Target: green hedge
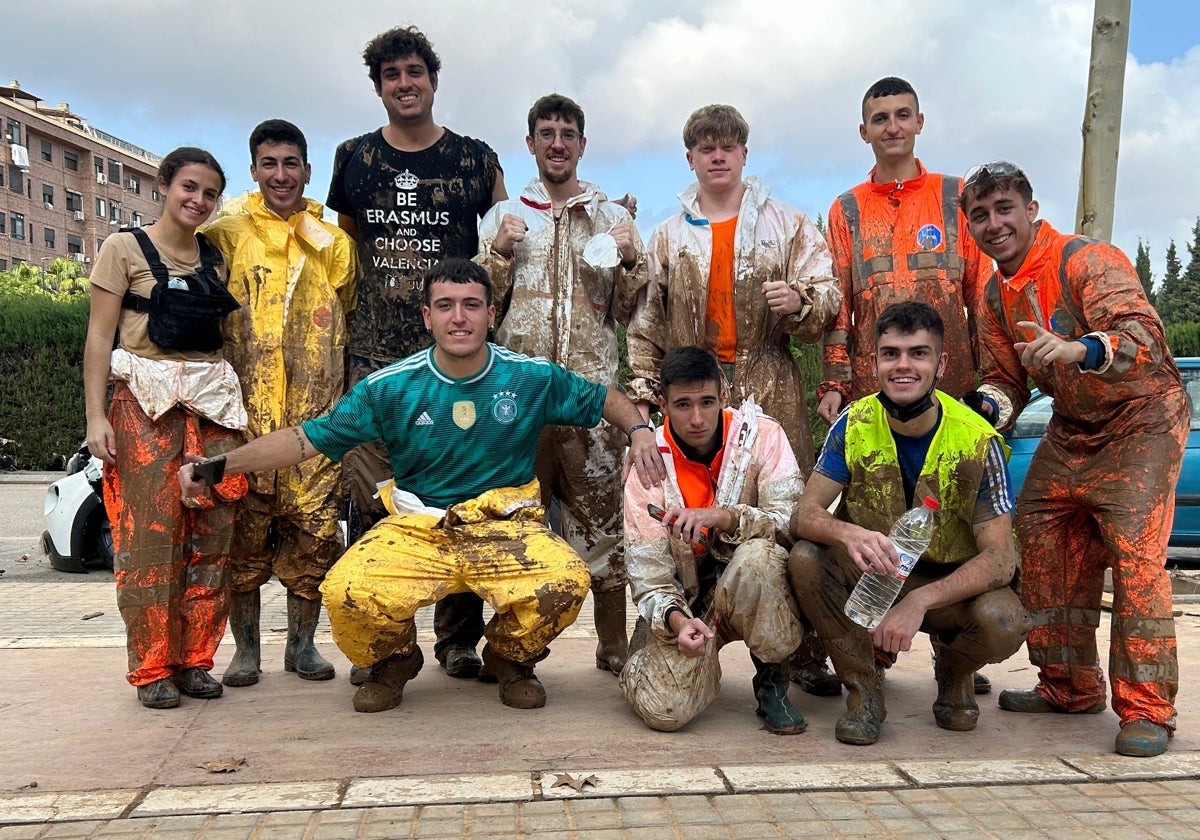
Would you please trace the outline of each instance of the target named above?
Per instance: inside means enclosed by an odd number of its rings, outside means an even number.
[[[1183,323],[1167,326],[1165,331],[1168,344],[1174,357],[1193,357],[1200,356],[1200,323]]]
[[[0,468],[32,470],[61,469],[84,438],[86,425],[84,413],[82,362],[89,312],[89,298],[85,294],[56,299],[47,296],[7,295],[0,299],[0,437],[9,440],[0,450]]]

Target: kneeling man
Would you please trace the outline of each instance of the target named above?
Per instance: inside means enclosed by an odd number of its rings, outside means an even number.
[[[634,648],[644,635],[646,645],[632,653],[619,679],[628,704],[653,730],[672,731],[683,727],[717,696],[720,679],[718,649],[727,642],[744,638],[755,667],[754,692],[765,728],[779,734],[803,733],[807,724],[787,696],[789,681],[787,659],[801,641],[802,625],[786,576],[788,535],[786,523],[803,486],[791,445],[779,424],[761,413],[750,396],[739,409],[727,409],[720,368],[714,355],[697,347],[681,347],[667,353],[661,362],[659,403],[667,420],[657,432],[658,450],[666,454],[667,481],[649,488],[635,482],[626,483],[624,499],[627,567],[642,632],[635,633]]]
[[[974,696],[973,673],[985,664],[1004,661],[1021,647],[1031,623],[1011,585],[1018,562],[1011,531],[1013,499],[1007,467],[1007,445],[984,418],[934,388],[946,365],[942,319],[928,303],[906,302],[887,307],[876,322],[874,362],[880,393],[859,399],[837,418],[790,523],[797,540],[789,561],[789,572],[800,606],[826,644],[835,670],[848,689],[847,710],[835,727],[838,741],[866,745],[877,741],[886,713],[873,647],[892,654],[909,649],[918,630],[941,642],[935,664],[938,693],[933,709],[936,724],[943,729],[964,731],[975,728],[979,712]],[[933,541],[906,580],[895,604],[870,633],[844,615],[843,609],[860,576],[866,572],[895,574],[900,559],[888,534],[897,519],[927,496],[938,500]],[[828,510],[841,493],[836,516]]]
[[[239,473],[283,468],[321,453],[335,461],[358,445],[381,437],[389,451],[396,486],[391,499],[396,510],[355,543],[330,570],[321,588],[336,643],[356,667],[370,667],[369,677],[353,697],[355,710],[380,712],[399,705],[404,687],[424,663],[412,618],[417,610],[451,594],[473,590],[496,611],[485,632],[484,661],[499,682],[500,700],[516,708],[541,708],[547,696],[532,667],[546,655],[549,642],[574,621],[590,584],[589,568],[563,540],[547,530],[534,471],[539,434],[546,424],[594,426],[603,418],[626,432],[631,440],[630,457],[646,484],[661,482],[664,468],[652,433],[627,397],[542,359],[530,359],[485,341],[494,320],[490,279],[483,268],[465,259],[447,259],[433,266],[424,277],[424,322],[436,345],[377,371],[355,385],[328,414],[263,436],[223,457],[184,465],[178,473],[185,497],[201,491],[226,471]]]

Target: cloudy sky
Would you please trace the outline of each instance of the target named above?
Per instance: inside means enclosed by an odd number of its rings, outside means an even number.
[[[777,196],[814,216],[825,213],[838,193],[863,179],[873,160],[857,133],[862,92],[879,76],[900,75],[919,91],[926,124],[916,152],[932,170],[960,174],[976,163],[1004,157],[1020,163],[1031,177],[1045,216],[1062,230],[1074,226],[1093,0],[1013,0],[983,3],[954,0],[694,0],[685,4],[651,0],[458,2],[443,0],[260,3],[253,0],[105,0],[56,0],[8,9],[0,73],[49,103],[65,102],[95,126],[161,154],[178,145],[202,145],[218,156],[230,176],[230,196],[251,188],[245,139],[256,122],[272,116],[293,120],[307,133],[313,167],[312,196],[324,200],[335,143],[379,126],[385,117],[360,59],[366,40],[393,25],[414,23],[428,34],[444,61],[434,114],[437,122],[487,141],[499,152],[510,194],[517,194],[535,171],[524,143],[526,110],[535,98],[554,89],[579,100],[587,115],[588,148],[580,172],[613,194],[636,193],[643,235],[678,206],[675,196],[691,181],[679,132],[689,112],[703,104],[723,101],[739,107],[751,125],[749,172],[763,176]],[[1132,256],[1139,238],[1149,242],[1157,279],[1168,239],[1174,237],[1185,265],[1191,228],[1200,210],[1200,5],[1194,0],[1134,0],[1130,33],[1114,241]]]

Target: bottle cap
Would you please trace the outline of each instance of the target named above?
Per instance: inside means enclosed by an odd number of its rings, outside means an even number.
[[[923,505],[931,510],[937,510],[939,506],[938,501],[933,498],[926,496],[923,501]]]

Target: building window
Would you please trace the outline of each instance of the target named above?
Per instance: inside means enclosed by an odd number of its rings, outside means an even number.
[[[11,236],[15,239],[24,239],[25,235],[25,222],[24,215],[19,213],[11,213]]]
[[[14,165],[10,165],[8,170],[9,178],[9,187],[10,191],[20,194],[24,192],[23,174],[21,170]]]
[[[0,187],[3,187],[4,183],[4,171],[3,167],[0,167]]]
[[[44,184],[43,187],[43,194],[42,196],[44,205],[46,205],[48,209],[53,209],[54,199],[54,190],[53,186]]]
[[[133,216],[132,222],[132,226],[136,228],[142,226],[142,216],[139,212],[135,212]]]
[[[51,141],[42,138],[41,143],[41,156],[43,161],[51,162],[53,161],[52,146]]]
[[[55,249],[55,231],[48,227],[43,229],[44,231],[44,238],[45,246],[50,249]]]
[[[3,271],[7,270],[7,262],[4,258],[0,258],[0,271]]]
[[[104,198],[97,197],[96,200],[96,215],[101,218],[106,218],[106,202]]]
[[[4,234],[6,231],[7,217],[4,213],[0,213],[0,234]]]
[[[79,158],[77,153],[73,151],[64,150],[64,164],[66,169],[72,171],[78,171],[79,167]]]
[[[66,209],[69,211],[82,213],[83,209],[83,198],[81,194],[68,191],[66,193]]]
[[[12,261],[12,268],[15,270],[25,262],[21,259],[13,256]]]
[[[121,206],[113,201],[110,205],[111,216],[110,214],[110,221],[114,223],[121,223]]]
[[[101,237],[96,239],[96,249],[97,253],[98,253],[105,240],[103,237]]]
[[[152,192],[152,199],[157,202],[161,200],[160,194],[158,190],[154,189]]]
[[[20,123],[13,119],[8,118],[6,136],[9,142],[16,145],[22,145],[21,140],[21,128]]]
[[[140,195],[140,178],[137,176],[131,175],[128,180],[128,187],[131,192]]]
[[[114,160],[109,160],[108,165],[108,176],[109,182],[115,185],[119,185],[121,172],[120,163]]]
[[[68,234],[67,239],[67,250],[68,254],[83,254],[82,238],[74,235]]]
[[[94,165],[96,174],[100,175],[104,173],[104,158],[98,155],[94,155]]]

